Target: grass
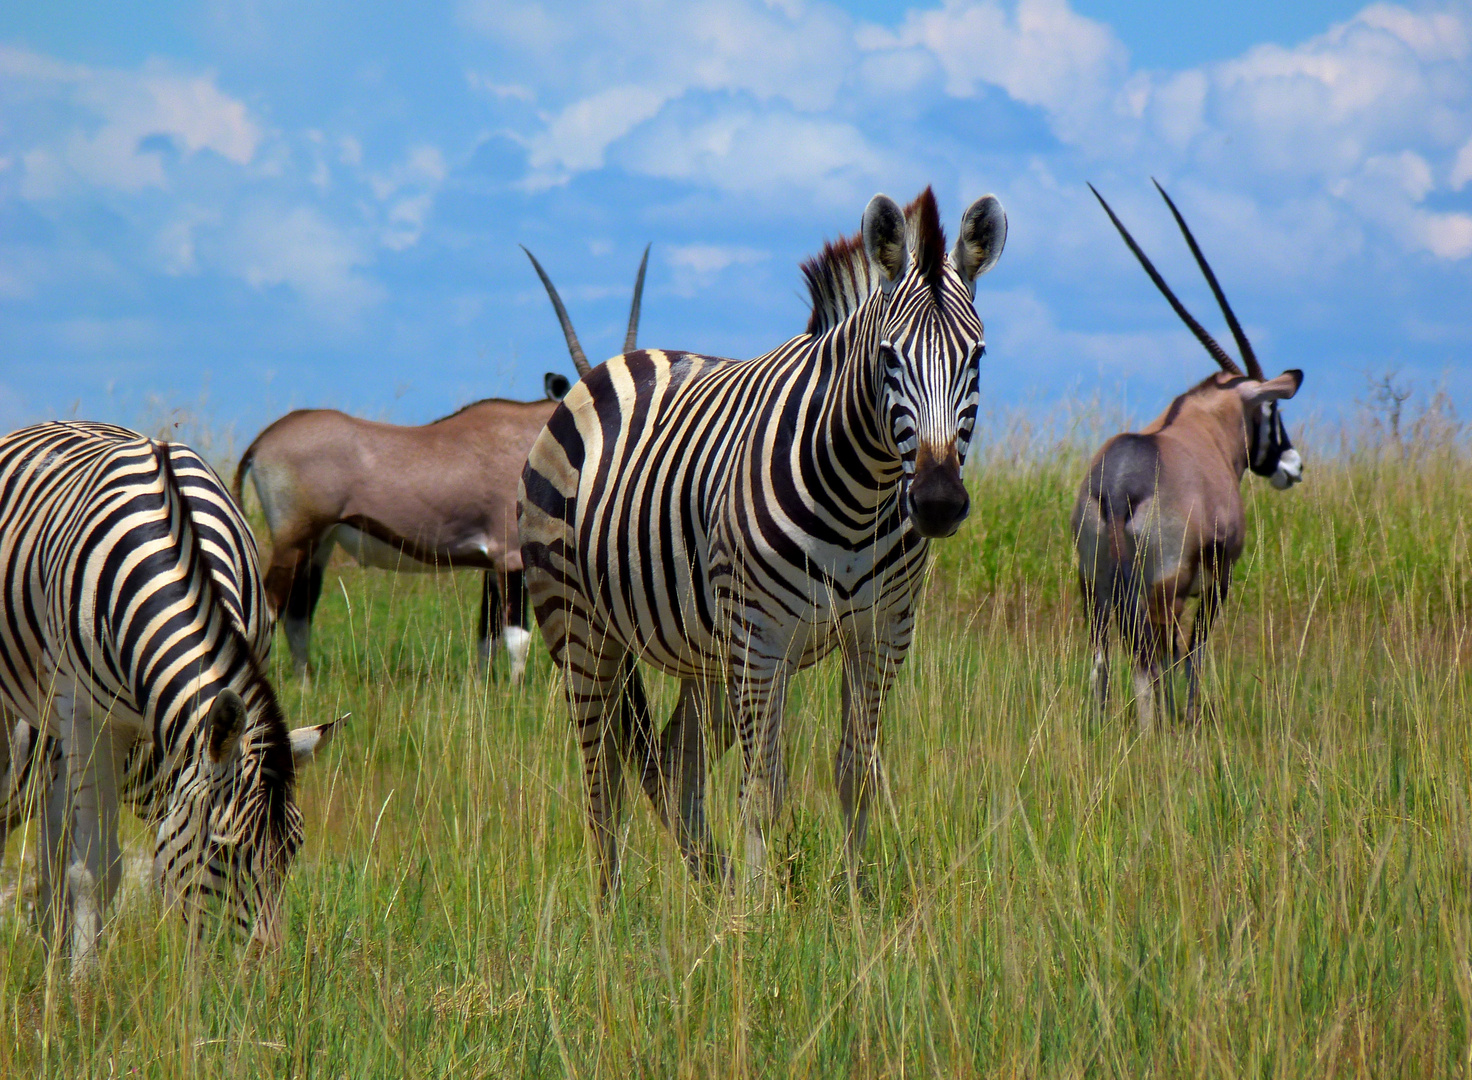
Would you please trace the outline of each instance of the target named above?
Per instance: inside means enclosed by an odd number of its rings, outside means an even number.
[[[1100,722],[1086,708],[1086,656],[1065,524],[1082,461],[1066,448],[973,471],[974,516],[957,539],[939,546],[916,645],[885,710],[887,787],[867,851],[876,897],[855,898],[841,873],[840,821],[830,773],[840,694],[831,663],[796,679],[787,725],[791,802],[772,850],[778,889],[765,904],[695,886],[644,802],[631,802],[622,899],[600,914],[584,831],[575,747],[550,664],[539,642],[525,687],[475,676],[471,650],[478,588],[473,575],[408,577],[334,567],[317,621],[311,684],[293,679],[280,646],[274,672],[293,723],[315,723],[351,708],[354,718],[301,785],[309,839],[287,888],[292,931],[282,952],[255,960],[226,940],[194,942],[135,885],[114,910],[95,981],[72,986],[27,925],[29,836],[11,838],[0,883],[13,891],[0,916],[0,1074],[8,1076],[449,1076],[968,1075],[1417,1076],[1466,1074],[1472,1030],[1472,736],[1468,730],[1471,467],[1455,455],[1358,454],[1311,466],[1305,486],[1283,494],[1249,478],[1251,542],[1210,649],[1208,721],[1139,740],[1125,698]],[[736,778],[734,755],[717,769],[715,826],[730,837]],[[653,680],[657,708],[673,705],[673,686]],[[131,850],[147,841],[130,823]]]

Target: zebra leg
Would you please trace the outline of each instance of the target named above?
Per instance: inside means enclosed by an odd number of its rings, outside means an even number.
[[[786,779],[782,739],[782,724],[790,665],[785,656],[766,652],[763,642],[749,639],[733,650],[732,709],[736,733],[741,743],[743,770],[739,797],[740,817],[743,827],[747,887],[761,886],[765,881],[767,834],[781,812],[785,798]]]
[[[835,782],[845,818],[845,858],[851,881],[858,886],[861,855],[865,844],[871,802],[880,782],[877,736],[880,708],[900,658],[893,655],[878,641],[849,640],[844,646],[843,720],[842,735],[835,757]]]
[[[95,967],[96,947],[102,931],[105,912],[120,884],[122,863],[117,834],[118,786],[133,739],[120,733],[105,719],[94,719],[89,706],[68,695],[59,695],[53,705],[60,723],[63,764],[54,777],[42,816],[46,847],[40,859],[42,932],[53,946],[64,938],[70,946],[72,978],[87,974]]]
[[[37,855],[37,878],[38,894],[36,917],[43,940],[49,948],[54,950],[58,943],[65,940],[69,927],[66,898],[66,870],[69,834],[69,802],[67,769],[63,766],[54,772],[45,788],[40,804],[37,824],[41,842]]]
[[[61,750],[59,742],[34,728],[24,720],[7,724],[0,734],[0,788],[0,854],[3,850],[9,831],[24,822],[34,812],[37,798],[47,794],[61,764]]]
[[[22,721],[12,721],[7,714],[0,712],[0,856],[2,856],[9,830],[24,819],[22,771],[26,768],[23,759],[29,757],[29,747],[20,743],[27,733],[21,730],[23,725],[28,731],[30,726]]]
[[[492,643],[501,630],[501,593],[497,586],[497,572],[490,570],[484,571],[478,634],[478,653],[483,667],[488,667],[492,658]]]
[[[642,784],[661,819],[673,832],[692,875],[699,880],[724,880],[728,869],[728,857],[713,843],[705,813],[705,791],[710,764],[724,755],[734,741],[734,730],[723,707],[724,684],[716,681],[684,679],[675,709],[661,736],[658,754],[646,761]]]
[[[620,880],[618,841],[624,790],[623,760],[629,753],[634,728],[642,719],[647,733],[648,714],[642,688],[632,657],[620,643],[604,638],[595,649],[574,648],[575,657],[568,665],[568,697],[582,750],[589,823],[598,859],[600,892],[604,897],[619,890]]]
[[[509,571],[504,576],[504,587],[505,603],[503,640],[511,661],[511,678],[514,684],[519,682],[524,674],[531,643],[531,634],[527,628],[528,616],[527,594],[525,586],[525,577],[522,571]]]
[[[65,740],[67,751],[66,769],[70,799],[71,831],[66,879],[70,927],[71,971],[74,978],[95,968],[97,943],[101,936],[105,913],[121,882],[122,861],[117,832],[118,805],[118,781],[124,770],[127,751],[133,740],[119,734],[106,719],[96,720],[89,715],[73,718],[70,737]]]

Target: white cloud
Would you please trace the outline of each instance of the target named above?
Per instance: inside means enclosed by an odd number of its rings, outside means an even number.
[[[625,135],[638,124],[654,116],[667,99],[656,91],[641,86],[615,86],[574,102],[554,118],[543,131],[529,141],[528,156],[533,173],[530,183],[535,188],[563,181],[573,173],[601,168],[608,145]]]
[[[1412,218],[1411,233],[1427,250],[1440,259],[1459,260],[1472,256],[1472,215],[1464,213],[1423,213],[1416,213]]]
[[[1469,139],[1460,149],[1453,164],[1448,181],[1448,185],[1452,191],[1460,191],[1472,177],[1472,139]]]
[[[129,192],[169,186],[166,159],[174,154],[186,158],[208,150],[237,165],[250,165],[264,136],[244,104],[217,88],[213,76],[180,73],[153,62],[140,73],[67,64],[12,47],[0,47],[0,87],[20,100],[57,100],[78,111],[78,122],[68,128],[50,130],[21,155],[25,175],[20,191],[27,198],[55,198],[77,183]]]
[[[1013,6],[990,0],[946,0],[939,9],[910,10],[896,35],[869,34],[866,40],[871,48],[922,46],[936,57],[945,73],[947,93],[957,97],[970,97],[983,85],[997,86],[1017,101],[1045,109],[1064,139],[1084,139],[1092,121],[1127,68],[1127,51],[1106,25],[1077,14],[1065,0],[1020,0]]]
[[[259,205],[243,214],[226,245],[226,262],[237,275],[256,288],[286,285],[309,301],[319,313],[335,323],[350,323],[363,309],[383,298],[382,289],[358,273],[371,259],[364,246],[325,219],[319,212],[307,207],[280,208]]]
[[[534,90],[524,85],[500,83],[491,76],[469,69],[466,73],[466,82],[471,89],[488,94],[497,99],[530,102],[535,101],[536,95]]]
[[[707,188],[746,195],[789,196],[795,189],[809,191],[827,203],[844,204],[868,197],[888,163],[854,125],[830,119],[800,115],[779,109],[765,110],[728,108],[693,120],[676,114],[661,116],[632,140],[619,162],[636,174],[686,181]]]
[[[769,253],[749,247],[697,243],[671,246],[665,250],[665,257],[672,270],[672,288],[676,295],[690,296],[711,285],[722,272],[734,266],[747,266],[762,262],[769,258]]]

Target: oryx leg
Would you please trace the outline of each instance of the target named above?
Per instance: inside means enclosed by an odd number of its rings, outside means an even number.
[[[1186,650],[1183,638],[1183,618],[1185,603],[1195,575],[1194,568],[1184,567],[1174,574],[1156,583],[1150,590],[1148,605],[1148,617],[1155,631],[1155,652],[1161,700],[1166,721],[1173,722],[1177,715],[1177,703],[1175,689],[1175,677]]]
[[[1230,581],[1230,567],[1224,567],[1208,575],[1202,591],[1200,603],[1192,626],[1190,640],[1185,659],[1188,687],[1186,722],[1194,726],[1200,720],[1200,671],[1206,639],[1226,597]]]
[[[273,546],[272,559],[265,576],[265,589],[270,606],[279,619],[290,649],[294,670],[301,676],[307,672],[312,618],[321,594],[325,570],[335,543],[332,529],[316,539],[299,542],[282,541]]]
[[[1089,625],[1089,643],[1092,662],[1089,682],[1097,711],[1101,717],[1107,709],[1110,677],[1109,664],[1109,632],[1112,613],[1112,589],[1106,579],[1103,583],[1097,576],[1091,578],[1080,572],[1079,580]]]
[[[842,732],[835,758],[835,782],[845,821],[845,857],[850,879],[857,886],[860,880],[860,862],[866,839],[871,802],[879,790],[881,779],[878,750],[879,710],[904,653],[904,647],[873,639],[872,635],[858,636],[851,625],[845,628],[842,650],[844,667]]]
[[[501,591],[498,587],[498,575],[496,571],[486,570],[483,574],[483,584],[477,640],[479,657],[483,666],[488,666],[491,660],[493,644],[503,629],[504,614],[502,606]]]
[[[502,584],[505,600],[502,637],[511,663],[511,680],[518,683],[524,674],[530,649],[532,636],[528,627],[528,607],[524,573],[520,571],[508,571],[503,575]]]
[[[692,875],[698,879],[722,880],[727,872],[727,857],[714,845],[705,812],[705,791],[710,768],[733,745],[735,733],[722,699],[727,690],[720,680],[687,679],[682,682],[676,706],[661,735],[658,752],[645,763],[642,784],[661,819],[674,834]]]
[[[1145,603],[1138,597],[1131,597],[1129,603],[1120,605],[1117,609],[1122,635],[1132,653],[1134,664],[1133,681],[1139,728],[1142,735],[1148,735],[1155,727],[1158,719],[1161,676],[1161,659],[1165,643],[1160,624],[1153,619]]]
[[[749,629],[743,629],[732,651],[731,704],[734,727],[741,746],[743,769],[739,797],[740,818],[743,830],[747,886],[764,884],[768,832],[777,820],[785,800],[786,778],[783,742],[783,716],[791,664],[783,650],[754,635]]]

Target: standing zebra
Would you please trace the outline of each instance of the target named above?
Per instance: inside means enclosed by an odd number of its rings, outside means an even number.
[[[217,475],[190,449],[97,423],[44,423],[0,438],[0,589],[5,617],[0,623],[0,711],[50,738],[16,738],[0,797],[0,821],[14,821],[27,794],[19,778],[47,765],[33,780],[49,789],[41,794],[40,923],[49,940],[69,940],[74,971],[89,965],[121,872],[116,819],[120,800],[155,827],[153,877],[167,901],[191,919],[212,898],[261,944],[276,944],[282,935],[277,897],[302,831],[293,793],[296,771],[330,736],[331,724],[288,731],[262,666],[271,634],[253,537]]]
[[[604,890],[617,888],[623,758],[640,770],[642,784],[697,876],[723,874],[724,858],[713,849],[703,807],[709,727],[711,761],[739,740],[744,766],[740,796],[748,874],[762,875],[766,836],[784,801],[783,708],[789,675],[838,649],[844,666],[844,717],[834,774],[847,825],[846,856],[856,878],[877,771],[877,723],[882,698],[911,641],[915,604],[932,538],[952,535],[970,511],[961,475],[976,415],[983,326],[974,309],[975,279],[994,265],[1006,239],[1006,214],[991,195],[970,205],[949,260],[934,198],[929,188],[905,210],[881,194],[868,203],[859,235],[831,245],[803,267],[813,302],[807,332],[749,362],[650,350],[613,358],[575,385],[534,445],[521,481],[520,524],[529,593],[551,655],[566,671],[568,698],[582,743],[588,801]],[[641,659],[683,681],[675,714],[656,741],[635,661]]]

